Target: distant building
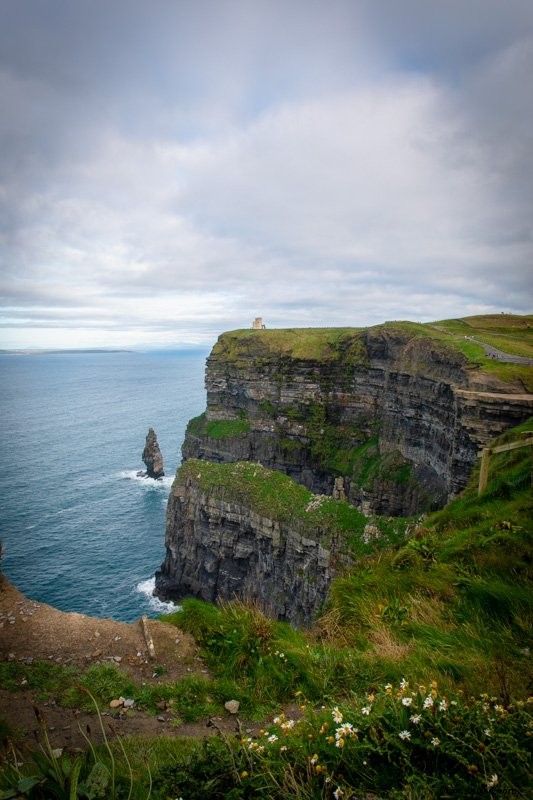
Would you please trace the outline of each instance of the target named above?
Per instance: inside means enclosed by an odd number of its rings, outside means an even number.
[[[254,330],[258,330],[265,329],[266,327],[264,323],[263,325],[262,317],[256,317],[252,324],[252,329]]]

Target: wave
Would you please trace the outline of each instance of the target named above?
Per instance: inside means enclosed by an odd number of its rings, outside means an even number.
[[[160,614],[168,614],[178,610],[181,607],[170,601],[163,601],[153,595],[153,591],[155,587],[155,577],[150,578],[139,582],[136,587],[136,591],[146,596],[151,610]]]
[[[174,479],[174,476],[165,476],[162,478],[157,480],[146,476],[142,474],[139,474],[140,470],[124,470],[118,473],[118,477],[122,479],[134,480],[147,488],[154,488],[170,490]]]

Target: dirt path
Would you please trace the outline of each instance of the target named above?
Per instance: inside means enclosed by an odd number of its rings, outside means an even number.
[[[151,658],[141,621],[126,623],[91,617],[77,613],[67,613],[29,599],[22,594],[0,574],[0,661],[16,661],[30,664],[34,661],[48,661],[84,669],[95,663],[113,663],[139,684],[171,683],[193,674],[209,676],[192,637],[172,625],[151,619],[148,624],[155,649],[155,658]],[[28,691],[10,692],[0,686],[0,713],[21,735],[21,748],[34,747],[40,728],[32,706],[36,706],[44,713],[53,747],[84,748],[85,741],[80,731],[90,725],[92,738],[97,739],[101,737],[96,716],[60,707],[52,700],[44,703],[38,701],[38,693]],[[112,723],[114,732],[107,728],[107,735],[119,734],[199,736],[216,732],[211,723],[230,733],[236,730],[236,719],[229,715],[192,724],[181,724],[171,711],[165,710],[157,717],[137,709],[118,708],[105,712],[104,724]]]

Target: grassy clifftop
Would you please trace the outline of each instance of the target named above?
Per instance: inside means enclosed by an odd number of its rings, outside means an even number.
[[[245,363],[251,357],[258,359],[274,357],[307,361],[316,360],[326,362],[340,360],[347,364],[365,366],[368,362],[365,339],[368,335],[376,335],[381,331],[388,335],[401,337],[407,341],[417,338],[425,338],[449,348],[451,354],[462,353],[471,367],[489,372],[502,381],[533,391],[532,369],[530,365],[508,363],[490,357],[483,347],[487,345],[512,356],[533,359],[533,315],[520,316],[508,314],[495,315],[485,315],[427,323],[417,323],[405,321],[392,321],[368,328],[297,328],[254,330],[237,330],[223,333],[211,352],[213,356],[231,363]]]

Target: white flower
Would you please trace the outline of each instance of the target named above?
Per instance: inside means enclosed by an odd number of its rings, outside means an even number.
[[[318,761],[318,755],[316,754],[314,754],[309,760],[311,764],[315,765]]]
[[[344,723],[342,726],[336,729],[336,733],[335,735],[337,739],[342,738],[353,736],[357,733],[357,729],[355,729],[351,723]]]
[[[273,743],[278,740],[278,737],[274,734],[273,734],[268,737],[268,741],[271,743]]]
[[[370,707],[362,707],[361,709],[361,713],[364,715],[370,715],[371,709]]]
[[[440,740],[437,738],[439,737],[435,737],[431,740],[431,744],[435,747],[439,746],[440,744]]]
[[[345,741],[344,739],[339,737],[338,739],[337,737],[336,745],[334,745],[338,748],[340,748],[344,747],[345,743]]]
[[[333,720],[337,723],[341,723],[343,720],[343,716],[341,712],[339,710],[337,706],[332,710],[332,714]]]
[[[414,724],[419,724],[421,720],[421,715],[419,714],[415,715],[410,716],[410,721]]]
[[[486,783],[488,789],[490,789],[494,787],[499,781],[497,774],[493,774],[490,778]]]
[[[448,705],[447,707],[447,703],[445,699],[444,699],[440,701],[439,706],[439,710],[442,711],[447,711]]]
[[[407,689],[409,685],[408,681],[406,681],[403,677],[402,680],[400,682],[400,689],[403,690]]]
[[[282,730],[286,731],[291,729],[295,726],[295,721],[291,719],[290,719],[283,722],[282,722],[280,726]]]
[[[344,795],[344,794],[343,790],[339,787],[337,787],[333,794],[335,800],[340,800]]]
[[[400,739],[405,740],[409,740],[411,737],[411,733],[405,729],[398,734]]]
[[[280,746],[280,751],[279,751],[280,753],[285,752],[286,752],[288,748],[286,747],[288,746],[282,746],[281,748]]]
[[[424,701],[423,706],[425,709],[433,707],[434,703],[432,695],[428,695]]]
[[[491,735],[491,732],[489,728],[485,728],[487,729],[484,729],[484,735],[488,737],[492,736]]]
[[[409,707],[412,703],[413,702],[413,698],[411,697],[403,697],[401,703],[402,701],[402,705]]]

